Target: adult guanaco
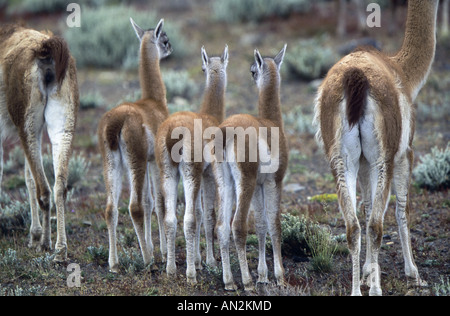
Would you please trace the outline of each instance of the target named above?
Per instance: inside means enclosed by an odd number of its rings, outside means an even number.
[[[391,187],[396,195],[396,217],[400,233],[406,275],[419,285],[426,284],[420,278],[413,257],[407,218],[409,213],[409,188],[414,157],[412,146],[415,121],[413,102],[428,77],[435,54],[436,36],[436,18],[439,0],[409,0],[408,5],[408,14],[404,42],[399,52],[393,56],[389,56],[373,49],[360,49],[343,58],[329,72],[319,89],[315,109],[315,121],[318,126],[317,139],[323,146],[335,178],[340,209],[346,222],[348,246],[351,254],[353,265],[352,295],[361,295],[360,286],[360,266],[359,262],[361,237],[359,222],[356,213],[356,185],[358,179],[361,187],[367,222],[367,254],[362,276],[367,277],[370,287],[370,295],[381,295],[380,278],[380,270],[378,259],[383,233],[383,221],[390,195]]]
[[[0,185],[3,169],[3,157],[2,140],[9,136],[19,137],[25,154],[25,175],[31,210],[31,223],[29,247],[41,250],[52,249],[50,215],[53,201],[52,192],[45,174],[42,161],[42,134],[46,125],[52,148],[53,165],[55,172],[55,182],[53,191],[57,214],[57,239],[55,247],[55,261],[65,261],[67,257],[67,241],[65,229],[65,221],[68,166],[71,154],[76,125],[79,99],[76,64],[70,53],[67,43],[60,37],[26,28],[19,25],[7,25],[0,28]],[[39,207],[43,213],[41,226],[39,216]]]

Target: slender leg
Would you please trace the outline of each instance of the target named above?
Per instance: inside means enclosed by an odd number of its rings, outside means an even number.
[[[40,250],[47,250],[51,249],[51,227],[50,223],[51,201],[51,190],[44,172],[42,161],[41,145],[43,121],[39,120],[35,121],[31,116],[29,124],[35,124],[36,129],[22,130],[19,134],[25,152],[27,168],[30,172],[27,174],[31,174],[34,181],[34,187],[29,180],[27,184],[36,192],[30,192],[30,202],[34,194],[42,212],[42,235],[40,243]],[[36,202],[31,202],[32,204]]]
[[[362,197],[362,203],[363,203],[366,220],[366,237],[368,234],[368,225],[370,218],[372,210],[372,197],[370,177],[371,168],[369,163],[363,155],[360,160],[360,168],[358,176],[358,180],[360,185]],[[366,258],[365,263],[363,267],[363,283],[366,278],[368,283],[369,281],[368,279],[371,273],[370,250],[369,238],[366,238]]]
[[[175,241],[177,226],[177,215],[176,217],[177,202],[179,175],[177,167],[165,165],[163,185],[165,205],[166,212],[165,217],[165,227],[167,242],[167,266],[166,270],[168,275],[176,275],[175,249]]]
[[[162,189],[162,184],[159,169],[155,161],[149,162],[150,178],[152,185],[154,200],[155,211],[159,225],[160,247],[162,258],[162,262],[166,262],[167,256],[167,244],[165,226],[165,204],[164,197]]]
[[[214,209],[216,198],[216,186],[211,166],[209,166],[204,172],[202,184],[202,196],[204,216],[205,236],[206,234],[207,258],[206,263],[211,267],[216,267],[217,263],[214,256],[214,230],[216,222],[215,213]]]
[[[192,284],[196,284],[196,269],[195,264],[196,258],[195,243],[197,232],[199,233],[199,224],[201,224],[201,219],[196,216],[196,207],[201,185],[201,179],[193,175],[201,174],[202,168],[202,164],[198,163],[189,163],[181,162],[180,169],[183,176],[183,182],[186,206],[184,216],[184,231],[186,242],[187,264],[187,269],[186,274],[188,281]]]
[[[408,222],[409,208],[410,207],[409,200],[409,194],[408,194],[411,176],[411,169],[413,157],[413,153],[411,151],[408,157],[404,157],[396,166],[394,172],[394,180],[393,185],[397,200],[396,203],[396,218],[399,228],[400,237],[402,246],[402,251],[405,263],[405,272],[407,277],[412,279],[416,285],[423,286],[427,286],[426,282],[421,280],[419,274],[417,267],[414,261],[411,244],[410,234]]]
[[[30,240],[28,244],[29,248],[34,248],[40,251],[41,243],[41,239],[43,234],[43,230],[40,222],[39,211],[39,207],[37,202],[36,187],[35,183],[28,165],[28,161],[25,161],[25,176],[26,184],[29,196],[29,200],[31,211],[31,217]]]
[[[67,241],[65,227],[66,198],[67,190],[68,169],[70,157],[72,152],[72,145],[75,131],[76,119],[76,111],[77,105],[73,103],[74,100],[65,102],[57,94],[49,96],[44,115],[50,140],[52,144],[53,164],[55,172],[54,197],[56,206],[57,216],[57,239],[55,249],[55,261],[65,261],[67,257]],[[67,87],[64,86],[60,89],[67,91]]]
[[[268,283],[268,270],[266,260],[266,237],[268,229],[267,218],[264,202],[264,197],[263,188],[261,185],[257,185],[255,189],[254,198],[253,196],[252,205],[254,210],[255,218],[256,232],[258,237],[259,245],[259,256],[258,273],[259,277],[258,279],[258,283]]]
[[[202,224],[204,220],[203,218],[203,214],[202,197],[201,190],[200,188],[199,190],[195,205],[196,233],[194,246],[195,244],[195,265],[197,270],[202,270],[202,264],[201,249],[200,245],[201,233]],[[201,188],[201,184],[200,187]]]
[[[153,205],[152,192],[151,194],[152,187],[149,173],[149,169],[147,168],[145,179],[143,194],[144,219],[145,225],[145,239],[150,253],[153,254],[154,250],[152,239],[151,218],[153,210]]]
[[[232,172],[236,183],[236,213],[235,213],[232,225],[232,230],[239,261],[243,283],[246,291],[250,291],[254,290],[254,285],[249,271],[246,253],[247,231],[247,225],[248,213],[256,185],[256,178],[246,177],[235,168]]]
[[[122,138],[127,141],[120,142],[120,148],[124,167],[127,171],[130,187],[130,197],[129,210],[138,239],[145,265],[150,264],[153,260],[153,251],[148,246],[146,241],[145,226],[145,221],[149,216],[145,214],[146,211],[143,204],[144,200],[144,195],[149,193],[144,193],[144,188],[146,190],[147,160],[145,159],[148,152],[146,143],[142,144],[138,144],[132,141],[133,137],[136,137],[136,133],[140,131],[131,121],[127,126],[122,129]],[[135,157],[145,157],[144,159],[138,159]]]
[[[231,221],[233,208],[233,204],[235,199],[234,187],[234,183],[231,177],[230,171],[226,163],[214,163],[213,168],[216,181],[219,200],[218,225],[217,229],[222,261],[223,275],[223,279],[225,286],[225,290],[229,291],[233,291],[237,289],[236,285],[234,283],[231,270],[229,253],[231,229]]]
[[[281,199],[282,183],[277,183],[271,179],[264,184],[264,198],[268,224],[273,247],[274,259],[274,265],[275,275],[278,285],[285,285],[284,278],[284,270],[282,262],[281,245]]]
[[[352,259],[352,271],[353,276],[352,287],[352,296],[361,296],[360,285],[360,262],[359,264],[361,241],[361,231],[359,223],[351,196],[350,191],[350,186],[346,181],[342,166],[342,159],[336,159],[336,164],[341,165],[336,175],[336,181],[338,189],[338,197],[340,209],[345,221],[347,233],[347,239],[348,245]],[[356,182],[356,175],[355,180]]]
[[[116,232],[118,221],[118,206],[122,185],[122,161],[119,151],[112,152],[106,148],[103,164],[105,184],[107,192],[107,205],[105,211],[105,218],[108,229],[109,241],[109,262],[110,272],[119,273],[119,262],[117,252],[117,237]]]
[[[369,295],[374,296],[381,296],[382,292],[380,282],[381,271],[378,262],[378,257],[381,246],[383,231],[383,222],[385,213],[388,205],[390,194],[390,188],[391,180],[386,176],[390,173],[387,169],[387,164],[381,161],[377,163],[375,168],[372,168],[371,174],[372,192],[374,192],[372,211],[368,223],[368,247],[370,263],[370,290]]]
[[[359,164],[361,153],[360,137],[358,129],[354,128],[344,132],[342,138],[342,149],[334,158],[331,162],[331,166],[333,171],[336,183],[339,206],[344,218],[346,226],[348,247],[352,258],[352,296],[361,296],[360,285],[360,263],[361,231],[358,219],[356,213],[356,182],[359,169]]]

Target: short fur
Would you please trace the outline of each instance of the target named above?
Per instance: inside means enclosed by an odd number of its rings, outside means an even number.
[[[343,58],[329,72],[318,91],[315,112],[315,122],[318,126],[317,140],[323,145],[336,182],[340,208],[347,226],[347,239],[353,263],[353,276],[352,295],[361,295],[360,286],[359,256],[361,239],[359,222],[356,216],[356,183],[358,178],[360,183],[367,220],[367,256],[363,271],[369,282],[371,295],[381,295],[378,255],[381,244],[383,228],[383,221],[392,185],[397,197],[396,216],[401,236],[406,275],[420,285],[426,284],[420,278],[412,255],[407,218],[409,203],[409,187],[413,162],[412,142],[414,133],[415,118],[413,102],[426,80],[434,58],[436,39],[435,34],[438,0],[409,0],[408,5],[408,15],[404,42],[401,49],[396,55],[391,57],[373,49],[360,49]]]
[[[103,170],[108,199],[105,211],[105,216],[109,233],[109,263],[111,272],[118,272],[119,266],[117,251],[116,229],[118,220],[118,205],[122,184],[122,175],[125,170],[128,177],[131,190],[129,210],[139,242],[145,265],[153,261],[153,246],[151,236],[151,213],[155,210],[159,221],[160,241],[163,260],[165,260],[166,246],[163,219],[164,215],[164,205],[159,183],[159,173],[156,163],[154,148],[156,135],[160,123],[168,117],[168,112],[165,86],[163,82],[160,70],[160,60],[171,54],[172,48],[166,33],[162,31],[163,25],[162,19],[154,30],[144,31],[131,19],[132,25],[141,43],[139,71],[142,94],[143,98],[133,103],[124,103],[105,114],[100,121],[98,130],[99,144],[103,160]]]
[[[265,242],[268,231],[273,244],[275,276],[279,285],[284,284],[284,271],[281,254],[281,222],[280,224],[282,183],[288,164],[288,152],[281,112],[280,89],[281,80],[279,71],[284,57],[286,47],[274,58],[262,58],[258,51],[255,51],[255,64],[250,68],[259,91],[259,117],[243,114],[229,117],[220,125],[223,135],[227,137],[224,148],[225,156],[230,155],[238,156],[237,141],[234,148],[229,148],[228,144],[231,139],[226,132],[228,128],[239,128],[256,130],[258,142],[258,155],[255,162],[250,161],[250,139],[246,136],[245,142],[245,162],[234,162],[226,160],[222,163],[218,158],[213,165],[219,198],[218,233],[222,257],[223,275],[226,290],[232,290],[236,289],[231,272],[229,252],[230,233],[232,232],[238,254],[243,282],[246,290],[252,290],[254,286],[247,264],[246,253],[247,223],[249,209],[253,199],[256,222],[256,228],[259,240],[259,251],[258,282],[268,283],[268,274],[265,255]],[[270,142],[260,140],[260,128],[279,128],[279,153],[278,158],[279,164],[276,172],[265,174],[261,173],[262,162],[259,156],[259,150],[274,152]],[[233,206],[236,202],[236,210],[233,217]]]
[[[46,123],[52,145],[53,161],[55,172],[54,200],[56,205],[58,222],[57,224],[56,261],[66,260],[67,254],[67,246],[64,219],[68,166],[75,130],[79,98],[75,61],[70,55],[67,44],[62,38],[28,29],[20,25],[7,25],[0,28],[0,98],[0,149],[2,138],[13,135],[18,135],[25,152],[26,161],[25,172],[30,201],[32,216],[31,233],[29,247],[41,249],[51,249],[50,213],[51,205],[51,191],[42,166],[41,145],[43,128]],[[39,220],[38,204],[43,212],[43,228]],[[2,171],[0,167],[0,181]]]
[[[227,83],[228,47],[226,47],[222,56],[209,58],[202,47],[203,69],[206,75],[206,86],[202,105],[199,113],[187,112],[176,113],[169,117],[160,127],[157,134],[156,155],[161,174],[162,184],[166,206],[166,222],[168,247],[167,272],[170,276],[176,273],[175,254],[175,237],[177,226],[176,212],[177,202],[177,186],[181,174],[184,188],[186,207],[184,217],[184,230],[186,239],[187,267],[186,275],[189,282],[193,284],[197,284],[196,275],[196,269],[201,269],[200,240],[200,229],[203,215],[205,218],[205,227],[207,243],[207,265],[216,266],[213,250],[213,234],[215,222],[214,213],[214,207],[216,194],[211,165],[205,161],[203,154],[204,145],[203,134],[207,128],[216,127],[223,121],[225,109],[225,95]],[[180,140],[171,138],[173,131],[178,127],[183,127],[190,131],[191,140],[183,140],[183,159],[179,162],[175,162],[172,158],[172,149]],[[202,154],[201,161],[195,160],[194,145],[194,137],[198,137],[197,133],[201,133],[201,146]],[[201,131],[195,131],[195,119],[202,123]],[[190,146],[190,157],[186,156]],[[200,206],[202,202],[203,213]]]

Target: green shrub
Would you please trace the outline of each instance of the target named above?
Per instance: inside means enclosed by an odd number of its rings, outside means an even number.
[[[285,61],[284,74],[289,78],[307,80],[312,80],[322,78],[334,64],[338,58],[335,52],[329,47],[326,44],[328,37],[326,36],[319,37],[303,40],[301,40],[297,43],[289,47],[286,53]]]
[[[66,12],[67,6],[71,3],[76,1],[66,0],[17,0],[13,1],[7,0],[0,0],[0,8],[3,2],[9,2],[10,7],[8,9],[8,13],[22,14],[27,13],[35,14],[39,13],[43,13]],[[84,10],[85,7],[98,7],[103,6],[109,3],[121,2],[123,0],[83,0],[80,4]]]
[[[77,62],[78,68],[86,67],[135,69],[138,65],[139,57],[139,42],[131,25],[130,16],[143,28],[155,27],[159,20],[153,12],[143,12],[124,6],[108,6],[110,7],[92,8],[84,8],[82,15],[81,28],[68,28],[64,35]],[[164,28],[165,29],[174,48],[173,56],[183,56],[187,48],[185,41],[181,38],[179,29],[166,21]]]
[[[31,265],[35,268],[39,270],[44,271],[51,269],[53,265],[53,261],[55,256],[56,255],[47,253],[40,257],[34,258],[31,261]]]
[[[4,252],[5,253],[0,253],[0,267],[5,268],[11,268],[11,269],[16,266],[19,265],[19,260],[17,257],[17,251],[12,249],[9,249]]]
[[[449,277],[445,278],[447,279],[445,281],[443,276],[441,276],[440,279],[440,283],[436,283],[433,287],[434,293],[436,296],[450,296],[450,284]]]
[[[450,188],[450,142],[444,150],[440,150],[436,147],[431,149],[431,153],[426,155],[420,159],[420,164],[413,170],[413,175],[418,186],[424,188],[431,190],[438,190]]]
[[[7,236],[14,232],[19,231],[24,231],[31,223],[30,210],[30,206],[27,198],[21,201],[17,200],[13,201],[4,197],[3,198],[4,194],[2,194],[1,203],[6,202],[3,207],[0,203],[0,206],[2,211],[0,214],[0,236]]]
[[[311,266],[314,271],[326,272],[331,270],[333,257],[337,250],[338,243],[337,239],[332,236],[329,230],[325,227],[321,226],[304,216],[297,216],[287,213],[282,215],[281,223],[282,231],[282,253],[286,256],[297,256],[302,257],[311,256],[310,262]],[[271,241],[267,245],[271,248]]]
[[[34,285],[28,288],[22,288],[17,285],[13,288],[2,288],[0,285],[0,297],[3,296],[14,296],[18,297],[39,296],[44,296],[46,289],[47,291],[47,287],[41,287],[40,285],[34,286]]]
[[[310,198],[309,200],[321,203],[329,203],[334,202],[338,200],[337,194],[320,194],[322,195],[317,195]]]
[[[283,120],[289,131],[297,135],[302,134],[315,135],[316,130],[312,123],[313,119],[313,114],[308,114],[303,111],[302,107],[299,106],[288,112],[283,113]]]
[[[80,109],[83,110],[94,109],[102,106],[106,103],[103,97],[99,92],[94,92],[96,93],[91,93],[83,94],[80,98]]]
[[[144,262],[140,251],[138,249],[122,247],[123,252],[119,254],[119,263],[122,269],[128,274],[133,274],[138,273],[146,269],[147,268]]]
[[[303,216],[295,216],[288,213],[282,214],[281,225],[282,233],[281,237],[282,241],[281,245],[283,254],[289,256],[306,256],[309,250],[307,244],[305,235],[308,227],[312,222]]]
[[[78,182],[82,180],[87,173],[90,167],[91,163],[85,158],[81,155],[71,156],[71,158],[69,161],[69,167],[67,183],[67,187],[69,190],[73,189]],[[42,158],[45,172],[50,185],[53,186],[55,177],[52,156],[49,152],[48,154],[44,154]]]
[[[108,249],[102,246],[98,247],[93,246],[89,246],[88,248],[87,246],[87,256],[89,261],[95,263],[100,266],[103,265],[108,262],[108,259],[109,253]]]
[[[260,21],[271,16],[286,16],[293,12],[306,12],[310,7],[311,3],[307,0],[244,0],[246,1],[238,0],[229,0],[225,1],[221,0],[213,0],[213,10],[215,17],[219,20],[228,22],[245,21]]]
[[[18,170],[23,170],[25,163],[24,152],[21,146],[19,145],[13,148],[9,153],[8,160],[5,162],[4,167],[4,172],[7,173],[17,173]]]
[[[56,12],[65,12],[68,4],[71,2],[67,0],[47,0],[43,1],[29,0],[22,0],[12,5],[8,11],[14,13],[38,13],[49,12],[47,13]],[[0,6],[1,8],[1,3]]]
[[[337,244],[334,239],[333,239],[329,230],[323,227],[316,225],[312,225],[307,228],[306,239],[308,245],[311,252],[312,258],[310,262],[311,266],[314,271],[323,272],[328,272],[332,270],[333,257],[336,252],[337,248]]]

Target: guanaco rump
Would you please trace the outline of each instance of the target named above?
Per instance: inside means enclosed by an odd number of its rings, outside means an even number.
[[[67,245],[64,216],[66,209],[66,201],[68,170],[68,165],[71,154],[79,104],[79,95],[75,61],[71,56],[66,42],[61,38],[48,33],[37,32],[19,25],[7,25],[0,28],[0,185],[3,168],[3,158],[2,141],[9,136],[18,136],[25,153],[25,170],[26,184],[29,196],[32,217],[29,246],[38,250],[48,250],[52,249],[50,217],[53,201],[56,205],[57,217],[57,239],[55,247],[55,261],[64,261],[67,257]],[[52,191],[45,175],[42,160],[42,136],[45,124],[51,142],[53,163],[55,174],[55,184],[53,190],[54,202],[52,198]],[[41,226],[39,215],[39,207],[43,213]]]
[[[165,225],[166,225],[168,253],[167,262],[167,275],[176,275],[175,250],[175,240],[177,225],[176,211],[177,207],[178,184],[181,174],[184,191],[185,205],[184,220],[184,230],[186,242],[187,262],[186,276],[189,283],[196,284],[196,269],[201,269],[200,238],[200,231],[203,215],[205,216],[205,227],[207,243],[207,265],[216,266],[213,251],[213,234],[215,222],[214,211],[216,196],[216,188],[211,165],[203,157],[203,152],[207,142],[202,138],[206,129],[217,127],[224,120],[225,112],[225,94],[227,85],[228,47],[227,45],[221,57],[208,57],[206,50],[202,47],[202,68],[206,76],[206,82],[203,100],[200,111],[196,113],[190,112],[182,112],[176,113],[169,117],[160,127],[157,134],[156,155],[161,174],[162,185],[166,206]],[[195,142],[199,141],[200,147],[196,149]],[[182,141],[177,139],[183,134]],[[181,153],[181,157],[175,157]],[[182,133],[177,133],[178,129]]]
[[[361,188],[367,223],[367,250],[366,261],[363,268],[363,278],[367,276],[370,287],[369,295],[381,295],[380,278],[380,270],[378,259],[383,233],[383,221],[390,195],[391,186],[396,196],[396,218],[399,228],[406,275],[418,285],[426,285],[421,279],[413,259],[408,223],[409,205],[409,188],[414,157],[412,146],[415,121],[413,102],[426,80],[434,60],[436,40],[436,20],[438,0],[409,0],[408,11],[404,42],[399,52],[393,56],[388,56],[378,51],[369,49],[360,49],[343,58],[329,72],[319,89],[315,109],[315,121],[318,126],[317,140],[323,145],[335,179],[340,209],[346,222],[348,246],[351,254],[353,265],[352,295],[361,295],[360,286],[360,266],[359,262],[361,242],[360,224],[356,215],[356,187],[358,179]]]
[[[164,207],[159,183],[160,179],[155,157],[155,139],[158,127],[169,115],[167,105],[165,88],[160,69],[160,60],[169,56],[172,52],[172,47],[167,35],[163,30],[164,20],[160,21],[155,29],[143,30],[130,18],[133,27],[140,42],[140,55],[139,70],[142,99],[133,103],[124,103],[105,114],[99,123],[98,134],[100,148],[103,159],[103,167],[107,198],[105,217],[109,233],[109,264],[111,272],[118,272],[119,268],[117,249],[116,229],[118,222],[118,206],[122,185],[122,177],[125,170],[130,188],[130,197],[129,210],[138,239],[145,265],[150,264],[154,258],[151,234],[151,216],[154,209],[157,215],[159,224],[161,253],[164,261],[166,252],[166,245],[163,219]]]
[[[252,202],[255,213],[256,231],[259,242],[259,248],[258,283],[268,283],[268,270],[266,262],[265,247],[266,236],[269,231],[273,247],[275,276],[279,285],[284,284],[284,271],[281,254],[281,222],[280,224],[282,183],[288,164],[288,153],[287,142],[285,137],[281,111],[280,90],[281,81],[280,70],[286,51],[286,45],[275,58],[263,58],[257,49],[254,53],[255,62],[251,67],[252,75],[259,91],[259,118],[244,114],[231,116],[219,126],[224,136],[223,143],[223,159],[216,152],[213,168],[216,181],[219,205],[217,228],[223,267],[223,279],[226,290],[236,290],[231,271],[229,252],[230,235],[232,231],[240,265],[243,283],[246,290],[251,291],[255,287],[248,268],[246,253],[247,223],[249,209]],[[270,152],[271,162],[276,161],[277,167],[269,172],[263,172],[262,152]],[[267,142],[267,135],[277,134],[277,146],[272,142]],[[244,130],[245,134],[230,133],[231,130],[237,131]],[[252,161],[251,157],[255,152],[259,153]],[[266,130],[266,138],[262,137],[262,131]],[[236,209],[233,217],[233,207],[236,203]],[[238,138],[243,138],[240,146]]]

